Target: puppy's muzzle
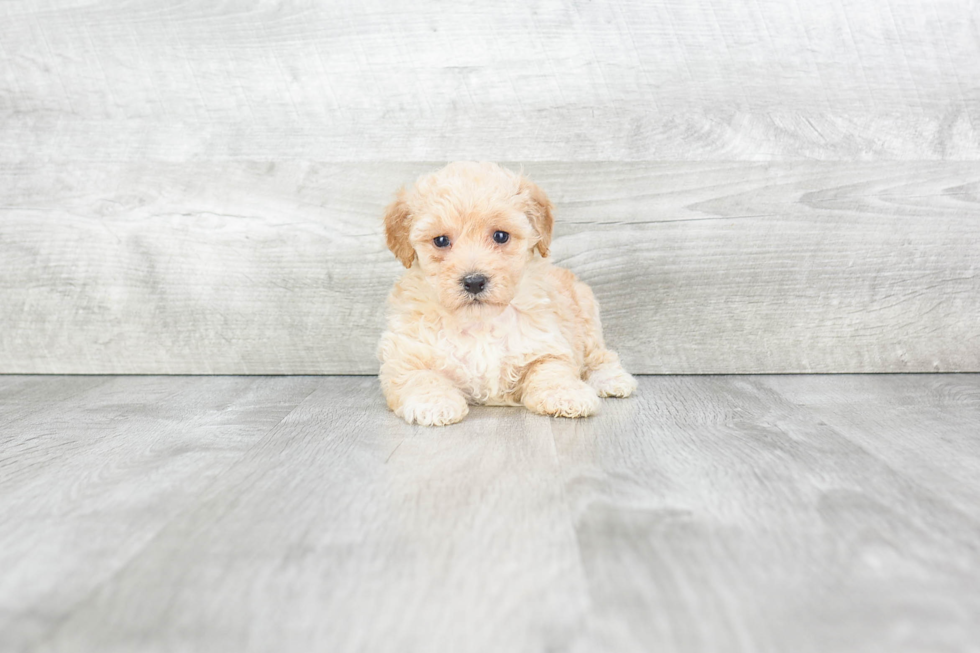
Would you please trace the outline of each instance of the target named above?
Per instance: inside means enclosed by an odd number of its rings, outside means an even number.
[[[461,284],[466,292],[472,296],[476,296],[484,292],[488,284],[488,280],[486,276],[482,274],[471,274],[461,278]]]

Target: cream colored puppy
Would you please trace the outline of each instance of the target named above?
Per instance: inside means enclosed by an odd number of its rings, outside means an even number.
[[[585,417],[598,411],[601,397],[627,397],[636,387],[636,380],[622,368],[617,355],[604,347],[597,302],[589,288],[570,272],[547,261],[553,226],[553,206],[543,191],[524,177],[492,163],[458,162],[419,179],[411,189],[402,189],[384,215],[387,245],[408,270],[395,285],[388,299],[387,328],[379,343],[380,383],[389,407],[407,422],[425,425],[445,425],[463,420],[470,404],[523,405],[538,414],[566,417]]]

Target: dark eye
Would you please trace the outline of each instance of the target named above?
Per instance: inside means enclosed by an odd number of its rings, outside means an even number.
[[[444,248],[450,246],[450,239],[446,235],[442,235],[433,239],[434,245],[439,248]]]
[[[502,231],[495,231],[493,235],[493,239],[496,243],[501,244],[508,242],[509,238],[509,233]]]

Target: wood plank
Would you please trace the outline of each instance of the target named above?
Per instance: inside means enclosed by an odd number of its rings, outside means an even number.
[[[46,634],[37,651],[97,650],[266,651],[529,651],[565,649],[587,605],[577,551],[560,484],[549,420],[514,409],[475,409],[461,426],[443,429],[409,427],[385,409],[376,379],[329,378],[228,471],[222,474],[192,508],[170,521],[138,555]],[[128,510],[121,504],[109,514],[122,519]]]
[[[38,414],[47,415],[66,403],[70,405],[72,401],[99,387],[111,382],[110,377],[98,376],[60,376],[56,377],[24,375],[1,375],[0,380],[0,430],[0,446],[16,437],[16,431],[11,428],[17,422]]]
[[[171,3],[42,3],[14,0],[0,6],[0,159],[7,162],[231,159],[422,160],[467,158],[540,160],[975,160],[980,154],[980,119],[975,84],[980,58],[976,5],[969,0],[786,3],[776,0],[731,4],[714,1],[569,3],[505,1],[492,7],[475,0],[458,1],[450,13],[434,0],[418,2],[313,3],[285,0],[238,6]]]
[[[879,408],[899,400],[890,384],[860,383],[865,392],[857,402],[838,391],[839,377],[645,377],[634,400],[606,403],[603,413],[588,422],[554,422],[555,437],[594,611],[575,650],[652,651],[969,651],[980,638],[980,550],[980,524],[976,510],[961,512],[959,497],[979,489],[980,458],[975,450],[960,463],[973,469],[973,478],[957,473],[939,483],[928,464],[892,467],[881,446],[873,452],[844,432],[823,421],[825,415],[851,416],[871,405],[867,426],[884,414]],[[937,409],[935,392],[907,393],[905,414],[920,426],[891,433],[899,450],[918,445],[942,452],[933,461],[953,455],[947,434],[976,439],[980,414],[949,421]],[[790,401],[779,392],[784,381],[807,390]],[[933,383],[918,375],[899,382],[909,388]]]
[[[554,257],[593,286],[602,304],[607,339],[636,373],[980,371],[980,162],[810,163],[540,163],[525,168],[551,195],[559,208]],[[437,166],[431,163],[362,164],[225,162],[167,163],[98,163],[52,170],[45,163],[0,167],[0,371],[28,373],[374,373],[384,297],[402,268],[385,249],[380,227],[381,210],[398,186]]]
[[[0,651],[29,650],[83,603],[98,587],[125,569],[171,520],[199,502],[201,493],[320,383],[313,378],[234,378],[128,377],[104,379],[102,384],[80,393],[62,378],[43,377],[34,397],[34,412],[5,428],[0,446],[0,569]]]
[[[966,499],[979,491],[980,375],[840,377],[644,377],[634,398],[606,401],[599,416],[585,420],[551,420],[509,408],[476,408],[462,424],[436,429],[407,426],[384,408],[376,378],[111,378],[80,396],[60,378],[29,378],[39,411],[6,430],[14,438],[0,445],[0,566],[0,649],[44,651],[376,651],[828,651],[971,651],[980,637],[980,512]],[[37,473],[6,475],[10,468]]]
[[[765,384],[789,400],[806,406],[810,414],[903,474],[928,491],[945,496],[960,511],[980,520],[980,477],[977,470],[980,457],[980,377],[973,375],[930,375],[925,377],[899,375],[841,376],[832,384],[821,378],[803,376],[766,379]]]

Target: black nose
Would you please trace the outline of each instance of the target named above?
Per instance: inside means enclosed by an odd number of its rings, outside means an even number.
[[[463,278],[461,282],[466,292],[472,295],[477,295],[484,291],[488,281],[487,277],[481,274],[472,274]]]

